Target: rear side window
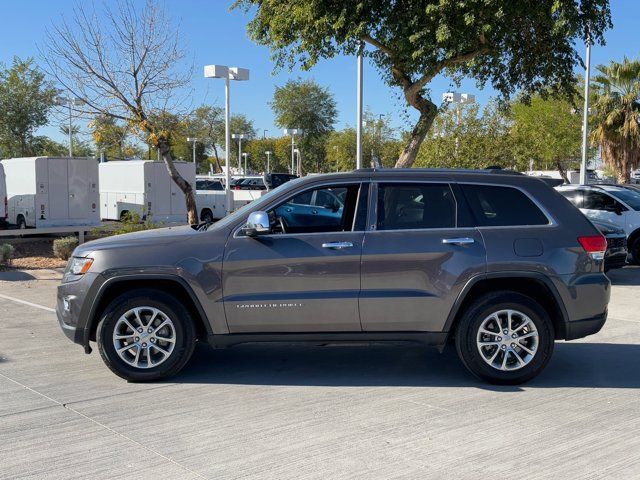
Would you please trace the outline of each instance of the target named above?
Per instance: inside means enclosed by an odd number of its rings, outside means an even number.
[[[448,184],[391,184],[378,184],[377,230],[413,229],[452,228],[456,227],[456,203],[451,189]]]
[[[512,187],[484,185],[462,184],[461,187],[479,226],[513,226],[536,225],[549,225],[549,220],[535,203],[521,191]]]
[[[559,193],[569,200],[572,204],[578,208],[583,208],[583,195],[582,191],[578,190],[560,190]]]

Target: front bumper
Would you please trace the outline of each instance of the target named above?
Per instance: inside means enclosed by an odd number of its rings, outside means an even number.
[[[56,313],[60,326],[64,334],[72,341],[85,347],[85,351],[90,351],[87,332],[86,329],[89,309],[93,301],[92,286],[101,283],[95,281],[101,276],[97,274],[86,273],[80,280],[59,285],[57,290]]]

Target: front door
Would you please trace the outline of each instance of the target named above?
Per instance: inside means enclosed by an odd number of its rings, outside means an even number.
[[[391,183],[379,183],[377,190],[375,229],[366,233],[362,261],[362,286],[360,298],[361,321],[364,331],[405,331],[438,332],[442,331],[453,303],[468,279],[486,270],[486,255],[482,236],[470,221],[462,221],[464,208],[448,183]]]
[[[360,266],[364,225],[358,225],[358,219],[363,217],[355,212],[366,208],[366,188],[359,183],[337,183],[300,190],[269,210],[272,233],[254,238],[244,236],[239,229],[232,233],[225,249],[223,268],[223,288],[226,317],[230,333],[281,332],[361,332],[358,308],[358,296],[360,288]],[[330,205],[315,205],[315,198],[330,198],[335,202]],[[309,215],[297,215],[304,209]]]

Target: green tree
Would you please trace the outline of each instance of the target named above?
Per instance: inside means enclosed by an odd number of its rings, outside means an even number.
[[[327,135],[333,130],[337,115],[336,103],[332,93],[328,89],[319,85],[313,80],[289,80],[283,87],[276,87],[271,105],[275,118],[276,125],[281,128],[297,128],[303,130],[303,135],[296,139],[302,156],[304,171],[320,171],[325,158],[324,142]]]
[[[112,117],[104,115],[99,115],[89,122],[89,127],[98,152],[103,152],[106,159],[122,159],[131,155],[127,155],[130,151],[130,146],[127,140],[129,135],[129,131],[126,125]]]
[[[514,152],[519,162],[524,168],[528,168],[528,163],[532,161],[542,169],[556,168],[564,180],[568,182],[566,170],[576,166],[580,158],[581,134],[581,116],[575,113],[574,105],[569,101],[557,98],[546,98],[536,95],[528,102],[518,101],[513,103],[511,107],[513,126],[512,130],[514,146]]]
[[[506,98],[518,89],[529,95],[552,84],[555,91],[574,92],[573,69],[581,60],[574,46],[590,37],[592,41],[603,43],[603,32],[612,25],[608,0],[583,0],[569,1],[547,0],[442,0],[438,1],[360,0],[311,1],[307,0],[236,0],[233,6],[242,8],[253,17],[248,26],[249,34],[257,43],[271,47],[277,68],[299,64],[305,69],[310,69],[321,59],[343,54],[354,55],[363,41],[373,48],[364,52],[378,68],[387,83],[401,88],[407,104],[419,111],[419,118],[406,140],[406,145],[396,165],[400,167],[411,167],[437,113],[438,107],[431,98],[428,86],[435,76],[444,73],[459,81],[464,76],[474,78],[481,87],[489,83]]]
[[[38,156],[66,156],[68,153],[68,147],[45,136],[35,136],[32,140],[33,155]]]
[[[609,65],[596,67],[600,74],[594,78],[594,88],[595,100],[592,104],[592,125],[591,142],[595,145],[600,147],[602,159],[615,170],[619,183],[629,183],[631,169],[638,168],[640,161],[640,61],[632,61],[625,57],[622,62],[611,61]]]
[[[433,123],[427,138],[421,148],[415,166],[434,168],[466,168],[479,169],[491,166],[514,167],[514,158],[511,151],[510,127],[508,119],[496,101],[492,101],[481,111],[477,104],[462,106],[459,111],[455,108],[449,107],[443,110]]]
[[[14,57],[11,67],[6,69],[3,65],[0,69],[0,148],[5,156],[28,156],[34,154],[34,133],[36,129],[46,124],[48,120],[48,115],[54,103],[56,91],[46,80],[44,75],[31,58],[24,60]]]

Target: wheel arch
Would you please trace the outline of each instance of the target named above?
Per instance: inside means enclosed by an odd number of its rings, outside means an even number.
[[[497,272],[477,276],[468,281],[458,296],[447,319],[444,330],[448,333],[448,339],[452,338],[457,324],[461,317],[474,300],[485,293],[500,290],[517,292],[529,296],[538,302],[548,313],[554,327],[556,339],[564,339],[567,334],[568,315],[561,298],[556,288],[547,276],[534,272]]]
[[[169,275],[128,275],[123,277],[113,277],[101,285],[91,306],[85,330],[84,346],[87,350],[90,341],[95,341],[97,326],[105,309],[116,297],[125,292],[135,289],[148,289],[157,290],[173,296],[183,303],[193,318],[198,339],[207,338],[212,332],[206,314],[195,294],[185,280],[177,276]]]

